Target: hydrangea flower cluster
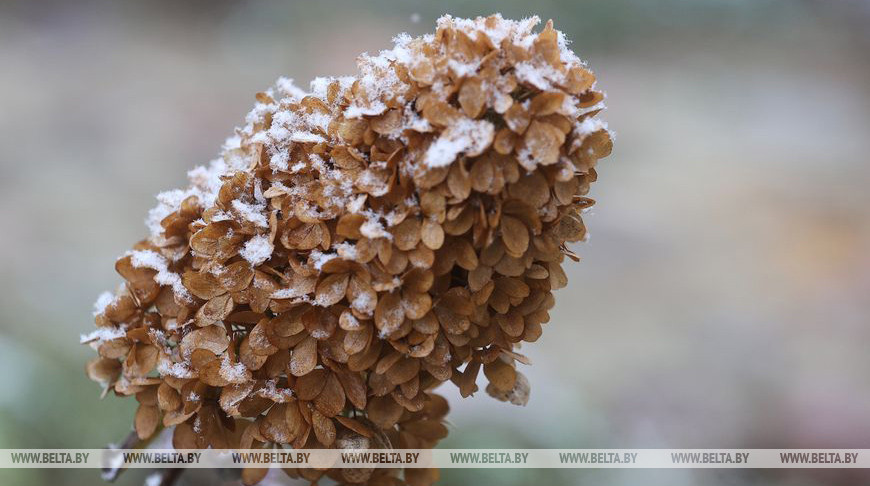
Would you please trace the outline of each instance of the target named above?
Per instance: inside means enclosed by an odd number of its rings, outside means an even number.
[[[606,125],[595,116],[604,106],[593,76],[549,22],[536,33],[537,17],[515,22],[497,15],[474,19],[440,18],[434,35],[396,37],[394,49],[360,57],[358,77],[316,79],[307,93],[286,79],[256,96],[257,104],[224,147],[222,157],[189,173],[190,187],[160,194],[148,222],[152,234],[115,263],[124,283],[116,293],[101,295],[95,311],[97,330],[81,339],[100,353],[87,367],[90,377],[118,395],[135,396],[140,405],[134,419],[136,434],[145,440],[162,427],[173,427],[173,445],[178,448],[287,446],[295,448],[433,448],[446,434],[447,402],[431,390],[451,380],[465,397],[474,393],[481,368],[488,381],[487,392],[498,399],[522,405],[529,399],[529,383],[516,367],[528,360],[516,350],[521,342],[536,342],[554,304],[553,290],[566,286],[563,260],[576,258],[565,244],[586,238],[581,212],[594,202],[586,197],[597,160],[610,153],[611,139]],[[288,474],[315,482],[325,475],[342,483],[426,485],[437,480],[437,471],[423,469],[287,470]],[[246,470],[242,478],[250,485],[260,480],[265,470]]]

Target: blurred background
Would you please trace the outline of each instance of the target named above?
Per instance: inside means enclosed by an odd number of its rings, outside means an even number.
[[[143,220],[156,192],[185,185],[186,170],[211,159],[254,102],[254,94],[285,74],[304,86],[316,75],[353,75],[358,53],[388,48],[395,33],[430,33],[439,15],[474,16],[499,12],[514,18],[537,14],[565,32],[579,56],[589,61],[609,99],[605,117],[617,134],[614,155],[602,161],[592,195],[600,201],[586,221],[592,240],[575,248],[584,261],[568,267],[570,284],[557,295],[557,306],[541,340],[523,349],[535,363],[523,370],[532,382],[532,399],[524,410],[494,400],[483,393],[462,402],[450,386],[452,432],[443,447],[610,448],[870,448],[870,162],[870,1],[737,0],[473,1],[376,0],[367,2],[191,1],[7,1],[0,2],[0,419],[0,448],[70,447],[97,448],[124,438],[130,429],[135,401],[99,397],[99,387],[85,378],[84,365],[94,351],[78,344],[79,334],[92,329],[91,306],[99,292],[116,287],[113,260],[146,234]],[[771,485],[855,484],[870,479],[866,473],[848,471],[656,470],[453,470],[442,471],[442,484],[520,484]],[[98,470],[0,470],[1,484],[100,484]],[[125,472],[119,484],[141,484],[146,470]],[[180,484],[195,484],[198,478],[184,475]]]

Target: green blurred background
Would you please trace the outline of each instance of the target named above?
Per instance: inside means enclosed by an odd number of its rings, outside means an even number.
[[[449,386],[452,431],[444,447],[692,448],[839,447],[870,448],[870,298],[870,2],[777,0],[450,1],[292,2],[266,1],[4,1],[0,6],[0,448],[50,447],[93,448],[122,439],[130,429],[134,400],[99,399],[99,388],[83,375],[92,350],[78,344],[78,335],[92,328],[91,305],[99,292],[116,287],[113,260],[145,234],[143,219],[157,192],[184,185],[186,170],[210,160],[253,103],[253,95],[284,74],[304,86],[313,76],[354,74],[356,54],[388,47],[393,34],[430,32],[440,14],[551,17],[595,71],[609,98],[605,117],[617,134],[614,154],[602,162],[593,194],[600,202],[587,220],[593,238],[576,249],[585,261],[569,267],[570,285],[557,295],[558,304],[541,340],[523,349],[535,363],[525,370],[534,388],[525,410],[495,401],[483,393],[462,402]],[[870,481],[868,474],[852,471],[552,470],[447,470],[441,484],[769,485],[855,484]],[[97,470],[0,470],[0,484],[100,484]],[[200,474],[185,475],[179,484],[233,484]],[[122,474],[119,484],[141,484],[146,470]]]

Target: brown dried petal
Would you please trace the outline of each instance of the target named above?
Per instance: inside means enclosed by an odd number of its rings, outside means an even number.
[[[207,300],[211,299],[226,292],[216,277],[209,273],[202,273],[194,271],[186,271],[182,276],[182,283],[191,293],[200,298]]]
[[[529,243],[529,235],[528,228],[519,219],[509,216],[503,216],[501,227],[502,237],[505,247],[509,254],[516,256],[520,256],[527,250]]]
[[[260,355],[255,353],[251,346],[249,337],[247,336],[241,341],[239,352],[240,360],[249,370],[257,370],[261,368],[268,358],[268,355]]]
[[[361,327],[361,329],[349,331],[345,334],[343,341],[343,345],[346,352],[350,355],[356,354],[365,349],[372,337],[372,327],[370,324]]]
[[[300,318],[292,313],[288,312],[275,317],[271,322],[271,329],[277,336],[286,338],[297,334],[303,330],[304,326]]]
[[[541,117],[555,113],[561,113],[566,97],[565,93],[557,91],[547,91],[538,94],[532,99],[530,109],[537,117]]]
[[[514,386],[508,390],[503,390],[496,387],[491,384],[487,386],[486,390],[488,394],[501,401],[507,401],[513,404],[521,406],[525,406],[528,402],[530,394],[530,386],[526,377],[521,373],[517,371]]]
[[[296,385],[296,396],[301,400],[310,401],[315,399],[322,391],[326,383],[329,372],[324,369],[316,369],[305,375],[298,378]]]
[[[234,308],[234,303],[229,293],[218,296],[210,300],[198,310],[196,315],[197,319],[197,325],[203,326],[211,325],[228,317]]]
[[[241,260],[227,266],[223,271],[218,274],[218,279],[221,285],[229,292],[236,292],[245,289],[251,282],[254,276],[254,271],[249,262]]]
[[[523,144],[526,149],[535,163],[543,165],[550,165],[556,163],[559,158],[560,147],[565,142],[565,135],[562,131],[550,124],[537,121],[532,121],[523,139]]]
[[[463,397],[468,397],[477,390],[476,381],[480,369],[481,363],[478,361],[470,361],[462,373],[462,374],[458,376],[454,374],[455,379],[460,391],[460,395]]]
[[[421,235],[423,243],[429,248],[433,250],[437,250],[443,245],[444,239],[444,231],[440,224],[430,219],[424,219],[421,230]]]
[[[295,400],[291,400],[286,404],[285,413],[285,421],[289,432],[292,437],[298,437],[302,435],[307,425],[300,410],[300,403]]]
[[[497,314],[494,318],[506,335],[513,337],[519,337],[522,333],[524,329],[524,324],[522,316],[515,312],[510,312],[506,314]]]
[[[331,274],[322,279],[317,286],[315,293],[315,303],[320,306],[327,307],[338,303],[345,295],[348,285],[349,275],[345,273],[341,274]]]
[[[292,431],[289,427],[286,418],[286,407],[296,405],[295,404],[277,404],[272,407],[266,415],[258,420],[259,424],[259,431],[262,436],[271,441],[281,443],[290,443],[294,438]]]
[[[159,410],[157,406],[151,405],[140,405],[135,415],[135,427],[137,435],[141,441],[150,437],[155,431],[159,421]]]
[[[359,421],[351,418],[339,415],[335,417],[335,420],[339,422],[343,426],[361,436],[367,438],[372,438],[374,434],[370,428]]]
[[[431,296],[427,293],[411,293],[405,292],[403,295],[402,304],[404,311],[406,317],[410,319],[419,319],[426,315],[432,306]]]
[[[314,401],[316,408],[327,417],[332,417],[339,414],[344,408],[345,402],[345,395],[344,390],[338,378],[331,372],[325,382],[324,388],[319,395]]]
[[[378,359],[382,346],[382,342],[379,338],[371,341],[366,349],[362,352],[350,356],[348,360],[348,368],[352,371],[361,371],[370,368]]]
[[[249,344],[253,352],[258,355],[264,356],[268,356],[276,352],[278,349],[270,340],[268,336],[269,332],[266,329],[270,322],[268,318],[262,318],[257,324],[249,333]]]
[[[366,410],[368,418],[376,425],[382,429],[388,429],[394,426],[400,418],[404,410],[402,406],[395,402],[391,396],[387,395],[382,397],[375,397],[370,400]]]
[[[363,316],[371,316],[375,310],[377,302],[377,294],[370,284],[358,276],[354,275],[350,280],[347,290],[347,299],[352,309],[356,312]]]
[[[168,385],[165,381],[159,385],[157,392],[158,407],[164,411],[169,411],[178,409],[182,404],[180,395],[177,390]]]
[[[180,345],[183,352],[191,352],[195,349],[204,349],[218,355],[224,352],[229,345],[229,339],[224,328],[216,325],[212,325],[190,331],[182,340]]]
[[[424,419],[416,421],[403,422],[401,426],[402,430],[420,438],[430,441],[437,441],[446,437],[448,432],[446,426],[439,420]]]
[[[415,377],[419,371],[420,367],[420,362],[416,359],[403,358],[388,369],[386,374],[389,381],[395,384],[403,383]]]
[[[280,242],[288,249],[310,250],[316,248],[321,244],[324,234],[324,229],[320,224],[314,223],[302,224],[293,229],[289,229],[282,234]]]
[[[367,401],[366,398],[366,385],[364,379],[359,373],[349,372],[341,372],[336,374],[343,388],[347,398],[356,409],[365,409]]]
[[[254,386],[254,381],[247,381],[247,382],[236,384],[232,384],[223,388],[219,399],[219,403],[222,409],[230,416],[239,414],[238,408],[241,402],[250,394]]]
[[[317,341],[311,337],[307,337],[293,349],[290,364],[290,371],[293,376],[302,376],[312,371],[317,363]]]
[[[375,324],[382,334],[389,335],[400,327],[404,319],[405,315],[402,303],[400,293],[386,293],[381,296],[375,309]]]
[[[504,114],[504,120],[509,128],[516,133],[523,133],[529,125],[530,119],[528,111],[519,103],[514,103]]]
[[[463,84],[459,91],[458,100],[464,112],[468,117],[477,118],[482,112],[485,105],[485,96],[482,88],[483,83],[480,78],[475,77],[466,80]]]
[[[567,277],[563,269],[560,264],[556,263],[551,263],[548,267],[550,279],[550,285],[553,290],[563,288],[567,285]]]
[[[421,239],[421,228],[420,221],[413,217],[404,219],[404,221],[392,229],[392,233],[394,237],[394,243],[399,250],[406,251],[413,249]]]
[[[500,359],[499,359],[485,365],[484,366],[484,373],[487,378],[494,387],[500,390],[512,390],[517,378],[517,373],[515,369]]]
[[[328,447],[332,445],[336,438],[336,429],[332,419],[328,418],[317,410],[312,411],[312,423],[315,434],[319,442]]]

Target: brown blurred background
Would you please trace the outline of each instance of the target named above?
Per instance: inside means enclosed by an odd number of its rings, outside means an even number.
[[[99,397],[98,386],[87,381],[82,368],[93,352],[77,340],[92,327],[91,304],[102,290],[115,288],[114,259],[145,234],[143,219],[157,192],[184,185],[186,170],[210,160],[253,103],[253,95],[284,74],[304,86],[313,76],[354,74],[356,54],[386,48],[397,32],[429,33],[440,14],[551,17],[597,73],[610,108],[603,114],[617,134],[614,154],[602,162],[593,194],[599,201],[587,221],[593,238],[576,249],[585,261],[569,267],[570,285],[557,295],[558,304],[541,340],[523,349],[535,363],[526,370],[534,389],[525,410],[495,401],[483,393],[461,402],[450,386],[452,432],[444,447],[540,447],[687,448],[870,447],[870,188],[870,28],[870,1],[737,0],[471,1],[378,0],[367,2],[192,1],[6,1],[0,8],[0,447],[101,447],[128,434],[134,401]],[[870,476],[845,470],[811,471],[448,470],[442,484],[501,484],[787,485],[858,484]],[[1,484],[100,484],[97,470],[0,470]],[[146,471],[125,472],[119,484],[141,484]],[[196,474],[179,484],[203,483]]]

